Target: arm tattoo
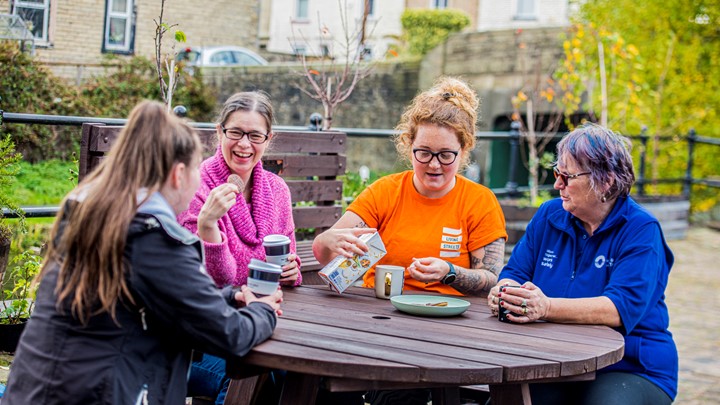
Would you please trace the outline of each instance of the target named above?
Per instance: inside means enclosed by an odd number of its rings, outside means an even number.
[[[500,238],[495,241],[479,249],[473,254],[470,255],[471,269],[464,269],[459,272],[456,282],[452,284],[453,287],[464,294],[473,295],[485,295],[497,282],[497,276],[503,264],[505,239]]]
[[[499,273],[502,267],[504,259],[505,242],[504,238],[500,238],[484,247],[485,253],[484,257],[482,259],[482,268],[487,269],[497,276]]]
[[[367,224],[362,220],[353,227],[358,228],[366,228],[367,226]]]

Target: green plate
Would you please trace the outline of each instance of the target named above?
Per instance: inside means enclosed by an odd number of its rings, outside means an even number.
[[[464,300],[445,296],[423,295],[400,295],[391,297],[391,303],[400,311],[416,315],[426,316],[441,317],[453,316],[461,314],[466,311],[470,304],[469,302]],[[433,306],[427,304],[436,304],[446,302],[447,306]]]

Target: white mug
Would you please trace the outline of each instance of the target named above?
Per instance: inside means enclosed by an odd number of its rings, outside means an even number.
[[[404,276],[405,268],[400,266],[388,265],[377,265],[375,271],[375,290],[377,298],[389,299],[394,296],[401,295],[404,284]]]

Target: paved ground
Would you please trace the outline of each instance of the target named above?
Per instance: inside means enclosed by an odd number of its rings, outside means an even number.
[[[670,246],[675,255],[675,265],[671,273],[670,281],[666,294],[666,301],[670,311],[671,329],[679,350],[680,366],[680,376],[679,393],[675,403],[683,405],[716,404],[720,403],[720,314],[720,299],[718,293],[720,289],[720,233],[706,228],[695,228],[690,230],[687,239],[682,241],[671,241]]]
[[[692,228],[689,233],[687,239],[682,241],[671,241],[670,245],[675,255],[676,259],[667,293],[667,301],[671,317],[671,328],[678,346],[680,357],[680,378],[679,393],[675,403],[681,405],[700,405],[720,403],[720,314],[720,232],[704,228]],[[0,355],[0,382],[6,382],[8,370],[7,364],[12,358],[6,355]]]

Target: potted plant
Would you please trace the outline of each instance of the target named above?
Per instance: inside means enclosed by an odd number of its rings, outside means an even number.
[[[13,259],[13,267],[4,273],[2,279],[3,287],[0,291],[0,351],[14,352],[25,325],[31,314],[34,307],[34,300],[37,287],[34,280],[38,273],[41,265],[41,258],[29,249]]]

